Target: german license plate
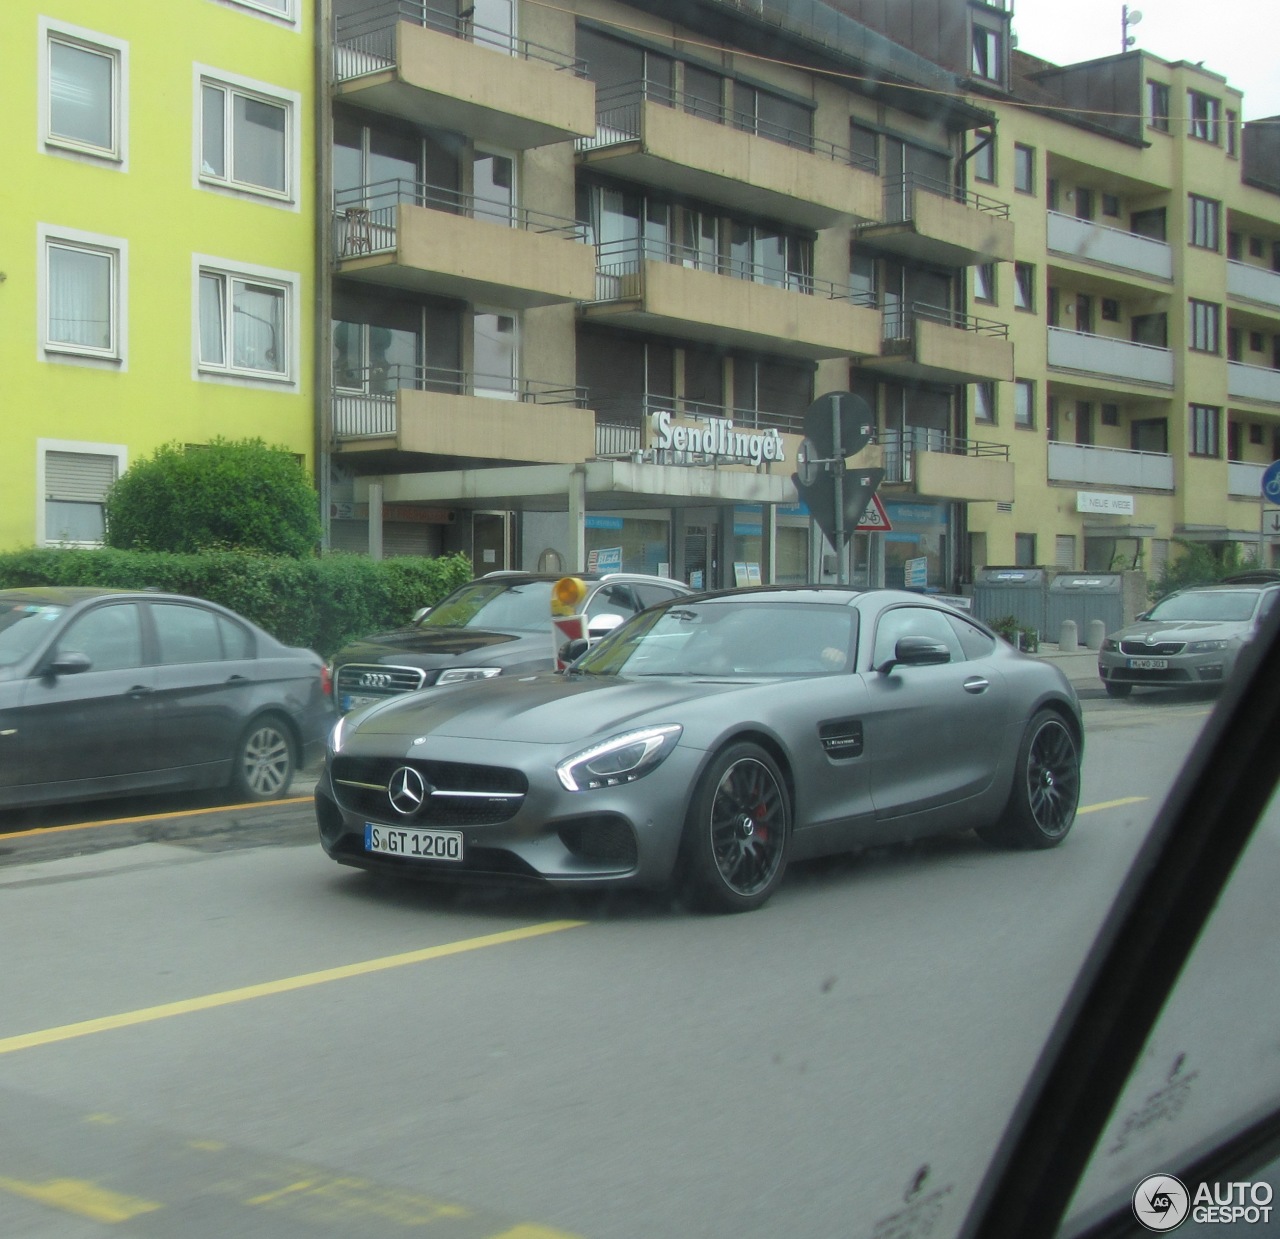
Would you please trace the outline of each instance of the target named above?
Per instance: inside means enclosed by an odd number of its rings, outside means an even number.
[[[463,859],[463,834],[458,831],[398,828],[370,823],[365,824],[365,848],[367,852],[415,858],[459,862]]]
[[[344,694],[341,699],[341,708],[344,713],[349,712],[360,707],[382,699],[376,696],[351,694]]]
[[[1163,658],[1129,658],[1127,662],[1127,668],[1134,670],[1163,670],[1168,668],[1168,660]]]

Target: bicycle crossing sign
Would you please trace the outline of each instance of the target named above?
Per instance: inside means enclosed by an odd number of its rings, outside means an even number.
[[[883,504],[878,495],[873,493],[862,517],[856,527],[857,531],[870,532],[890,532],[892,527]]]

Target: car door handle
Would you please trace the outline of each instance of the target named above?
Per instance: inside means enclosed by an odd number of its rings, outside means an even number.
[[[138,699],[153,693],[153,689],[145,685],[136,685],[127,690],[126,695],[134,699]]]
[[[229,684],[243,682],[247,682],[250,677],[236,673],[229,676],[226,682]]]
[[[978,694],[984,692],[989,686],[989,680],[979,677],[971,677],[963,682],[963,687],[965,691],[974,694]]]

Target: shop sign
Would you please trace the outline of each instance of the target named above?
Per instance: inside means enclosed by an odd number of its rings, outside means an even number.
[[[1135,515],[1135,501],[1132,495],[1115,494],[1092,492],[1077,492],[1077,512],[1081,513],[1119,515]]]
[[[765,462],[781,462],[785,460],[785,447],[780,432],[775,429],[753,432],[738,431],[730,419],[710,417],[696,426],[674,425],[671,411],[661,410],[651,415],[651,424],[654,437],[654,447],[661,451],[669,450],[697,455],[708,455],[751,464],[757,466]]]

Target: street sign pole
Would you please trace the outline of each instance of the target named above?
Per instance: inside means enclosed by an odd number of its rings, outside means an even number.
[[[837,392],[832,399],[832,415],[833,461],[835,496],[835,520],[837,567],[837,584],[844,586],[847,582],[847,559],[845,543],[844,496],[844,459],[841,442],[840,407],[841,396]]]

